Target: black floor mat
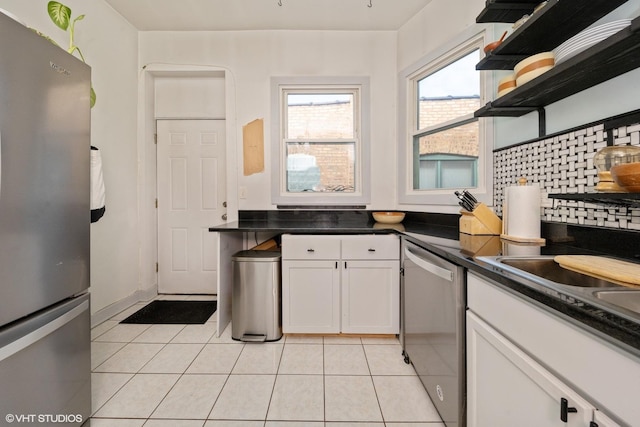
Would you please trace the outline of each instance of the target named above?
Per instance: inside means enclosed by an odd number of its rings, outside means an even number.
[[[216,310],[217,306],[217,301],[185,301],[163,300],[155,300],[144,307],[120,322],[120,323],[139,324],[202,324],[206,322]]]

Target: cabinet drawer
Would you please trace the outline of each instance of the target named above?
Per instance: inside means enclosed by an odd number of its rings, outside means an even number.
[[[311,260],[340,260],[340,237],[336,236],[308,235],[288,235],[286,234],[282,236],[282,259]]]
[[[342,239],[342,259],[346,260],[351,259],[359,260],[378,259],[383,259],[392,260],[399,259],[399,240],[397,236],[393,235],[385,235],[379,236],[374,235],[370,236],[344,236]]]

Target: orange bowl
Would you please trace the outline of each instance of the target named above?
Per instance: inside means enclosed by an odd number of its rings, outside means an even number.
[[[632,163],[619,164],[612,167],[610,171],[614,182],[624,189],[629,192],[640,192],[640,162],[634,162]]]
[[[484,50],[485,54],[487,54],[492,51],[496,49],[502,42],[502,40],[498,40],[490,43],[485,46],[483,50]]]
[[[391,224],[397,224],[403,221],[404,217],[405,217],[405,213],[401,212],[373,212],[372,214],[375,221],[380,223]]]

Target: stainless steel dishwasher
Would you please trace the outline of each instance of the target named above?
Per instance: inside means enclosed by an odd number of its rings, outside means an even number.
[[[402,327],[401,334],[405,363],[411,363],[436,407],[446,427],[466,427],[466,380],[465,357],[465,328],[466,286],[463,268],[452,263],[403,238],[402,261],[403,272],[402,281]]]

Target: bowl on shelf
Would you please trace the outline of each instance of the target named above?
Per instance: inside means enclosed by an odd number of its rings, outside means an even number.
[[[385,211],[387,212],[373,212],[372,215],[375,221],[380,223],[391,224],[397,224],[403,221],[406,213],[400,212]]]
[[[520,86],[539,76],[553,68],[555,61],[554,52],[543,52],[529,57],[517,63],[514,69],[517,86]]]
[[[599,192],[612,193],[623,193],[627,192],[624,188],[619,186],[613,179],[610,171],[598,171],[598,177],[599,179],[597,184],[594,189]]]
[[[515,73],[511,73],[499,80],[498,85],[497,93],[497,97],[500,97],[512,91],[517,87],[516,82]]]
[[[494,50],[499,46],[501,45],[508,32],[509,31],[505,31],[502,35],[499,40],[490,43],[485,46],[483,50],[485,54],[487,54]]]
[[[635,193],[640,192],[640,162],[633,162],[631,163],[625,163],[616,165],[611,168],[611,175],[615,183],[628,192],[632,192]]]

